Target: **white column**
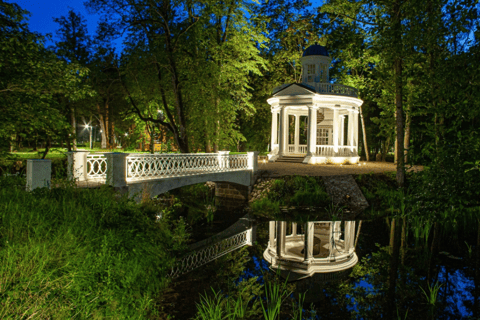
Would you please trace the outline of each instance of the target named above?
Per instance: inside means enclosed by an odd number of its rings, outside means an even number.
[[[31,191],[37,188],[41,188],[46,187],[50,189],[51,187],[51,173],[52,161],[45,159],[27,159],[27,163],[26,174],[27,174],[26,189],[27,191]]]
[[[294,138],[295,149],[296,153],[300,153],[299,146],[299,136],[300,130],[299,122],[300,116],[297,114],[295,114],[295,140]]]
[[[275,143],[276,145],[277,139],[278,130],[277,125],[277,111],[272,109],[272,116],[271,135],[271,152],[273,152],[274,148]]]
[[[308,145],[307,156],[312,156],[316,154],[317,129],[317,108],[314,106],[308,106],[308,120],[309,124],[308,129]]]
[[[271,250],[275,250],[274,242],[275,240],[275,221],[270,221],[269,224],[269,247]]]
[[[278,257],[283,257],[285,254],[285,245],[286,227],[285,229],[286,222],[284,221],[278,221],[276,222],[277,226],[276,239],[277,237],[276,246],[276,252]]]
[[[353,145],[355,146],[357,154],[358,154],[358,143],[359,145],[358,136],[358,118],[359,114],[358,112],[354,112],[353,115],[353,132],[354,130],[353,137],[354,141]]]
[[[339,132],[339,111],[336,105],[335,108],[333,110],[333,139],[334,151],[335,153],[338,152],[338,148]]]
[[[285,106],[282,106],[280,110],[280,127],[279,148],[279,155],[281,156],[286,154],[288,150],[286,150],[286,144],[288,129],[286,124],[288,123],[287,111]]]
[[[353,252],[355,249],[355,242],[354,244],[355,238],[355,232],[356,230],[355,223],[356,225],[355,221],[350,221],[350,245],[349,243],[350,252]]]
[[[339,146],[344,146],[344,135],[345,127],[344,129],[345,123],[345,116],[343,115],[341,116],[340,117],[340,131],[339,138],[340,138],[339,142]]]
[[[296,236],[297,234],[297,223],[293,222],[292,223],[292,236]]]
[[[126,183],[127,173],[127,159],[126,159],[129,154],[125,153],[105,153],[107,160],[107,171],[106,184],[114,187],[115,188],[119,188],[124,187],[128,184]]]
[[[314,227],[314,223],[312,222],[308,222],[305,224],[304,243],[304,259],[305,261],[309,261],[312,259],[313,255],[313,247]]]
[[[354,114],[353,110],[349,110],[348,119],[348,146],[350,146],[352,152],[355,143],[354,132],[354,122],[355,124]]]

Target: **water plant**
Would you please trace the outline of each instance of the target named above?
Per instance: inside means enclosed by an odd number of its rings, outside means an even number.
[[[427,290],[424,290],[421,286],[420,288],[424,296],[429,307],[429,313],[431,320],[435,319],[435,312],[437,301],[438,294],[440,289],[442,285],[437,281],[436,283],[431,285],[427,284]]]
[[[261,304],[264,317],[265,320],[275,320],[279,319],[281,307],[285,300],[292,292],[287,291],[287,281],[280,283],[277,281],[272,281],[266,282],[264,286],[265,296],[265,305],[262,299]]]

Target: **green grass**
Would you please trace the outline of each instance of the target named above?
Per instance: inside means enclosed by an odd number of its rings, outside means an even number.
[[[24,191],[25,180],[13,177],[0,179],[0,319],[29,317],[59,319],[75,318],[82,319],[125,318],[142,319],[155,312],[155,302],[169,281],[166,276],[172,265],[175,254],[183,250],[186,238],[185,227],[182,222],[173,222],[166,219],[156,222],[156,208],[151,204],[140,205],[105,188],[94,190],[67,187],[54,189],[38,189],[33,192]]]

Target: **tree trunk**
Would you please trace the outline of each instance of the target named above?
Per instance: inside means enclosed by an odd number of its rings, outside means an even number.
[[[214,143],[213,150],[214,148],[214,153],[217,153],[219,150],[219,140],[220,130],[219,115],[219,99],[215,99],[215,107],[217,119],[215,122],[215,134]]]
[[[115,125],[114,121],[110,121],[111,125],[110,135],[111,139],[111,148],[114,149],[115,149],[117,145],[116,142],[114,131]]]
[[[395,82],[396,92],[395,96],[396,112],[396,128],[397,148],[396,152],[397,162],[397,168],[396,179],[398,187],[404,188],[405,177],[404,156],[404,132],[403,109],[402,98],[403,94],[402,73],[402,62],[401,58],[397,58],[395,62]]]
[[[398,140],[399,139],[395,138],[394,145],[394,164],[397,164],[397,160],[398,144]]]
[[[394,241],[394,237],[396,221],[393,217],[390,226],[390,234],[389,251],[391,255],[393,251]]]
[[[370,161],[369,149],[368,148],[366,132],[364,120],[362,108],[360,107],[359,107],[361,123],[363,136],[363,141],[364,149],[366,154],[366,158],[367,162]]]
[[[153,154],[155,153],[155,126],[153,123],[150,127],[149,125],[150,131],[150,153]]]
[[[72,140],[73,150],[76,151],[77,149],[76,129],[76,124],[75,109],[73,106],[71,109],[71,116],[72,136]]]
[[[400,242],[400,236],[399,231],[400,229],[395,222],[395,219],[392,219],[392,225],[390,242],[391,246],[390,266],[389,271],[389,284],[387,294],[387,315],[386,319],[396,319],[396,288],[398,269]]]
[[[404,149],[404,163],[407,163],[408,161],[408,152],[410,140],[410,129],[411,117],[409,113],[409,112],[406,113],[405,128]]]
[[[72,148],[69,137],[68,136],[68,132],[66,138],[67,151],[70,152],[72,151]]]
[[[388,137],[383,142],[382,158],[382,162],[384,162],[386,161],[386,157],[388,153],[389,148],[390,150],[391,139],[392,138]]]
[[[208,125],[208,123],[207,119],[204,120],[205,124],[205,152],[207,153],[211,153],[212,151],[211,141],[210,136]]]
[[[402,231],[401,236],[401,265],[404,265],[405,261],[406,243],[406,219],[407,218],[403,217]]]
[[[110,124],[109,105],[107,102],[105,105],[105,128],[106,144],[106,148],[108,149],[112,149],[111,135]]]
[[[106,128],[104,120],[104,117],[100,109],[100,107],[98,103],[97,105],[98,119],[99,121],[101,133],[101,149],[106,149],[107,147],[107,141]]]

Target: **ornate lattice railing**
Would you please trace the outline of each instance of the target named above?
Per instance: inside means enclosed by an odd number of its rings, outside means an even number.
[[[237,155],[219,154],[155,154],[151,155],[143,154],[132,154],[127,157],[127,179],[159,178],[164,177],[193,175],[205,173],[211,173],[238,170],[244,170],[248,169],[248,154],[242,154]]]
[[[358,91],[357,89],[352,87],[339,84],[323,83],[316,83],[316,90],[318,93],[325,94],[342,95],[346,96],[355,97],[355,99],[358,95]]]
[[[177,261],[171,271],[170,276],[172,278],[176,278],[182,275],[206,264],[226,254],[251,243],[252,229],[247,230],[242,232],[199,250],[191,252],[186,255]]]
[[[107,160],[103,154],[91,154],[87,155],[87,178],[90,179],[106,179],[107,165]]]

